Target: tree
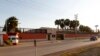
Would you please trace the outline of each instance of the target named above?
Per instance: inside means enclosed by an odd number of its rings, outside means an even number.
[[[90,33],[92,33],[92,29],[88,26],[85,26],[85,32]]]
[[[67,30],[70,24],[70,20],[68,19],[67,18],[64,22],[65,26],[65,30],[67,26]]]
[[[55,25],[58,25],[58,27],[57,27],[59,31],[60,20],[58,19],[56,20],[55,21]]]
[[[77,20],[73,20],[75,24],[75,27],[78,27],[79,25],[79,21]]]
[[[88,26],[80,25],[79,27],[79,31],[82,33],[93,33],[93,30]]]
[[[69,24],[70,29],[74,29],[79,26],[79,21],[77,20],[73,20],[71,21],[70,22],[70,26]]]
[[[18,27],[18,19],[16,17],[12,16],[13,17],[9,17],[6,21],[4,26],[3,31],[6,31],[8,33],[16,32],[20,32],[17,27]]]
[[[61,19],[60,22],[60,27],[63,29],[65,27],[64,20],[65,19]]]
[[[84,32],[84,25],[80,25],[79,27],[79,31],[82,32]]]
[[[72,29],[73,23],[73,21],[70,21],[69,27],[71,28],[69,29]]]
[[[59,27],[60,26],[63,30],[65,26],[65,29],[67,25],[67,29],[69,27],[71,27],[69,28],[74,30],[75,28],[79,26],[79,21],[77,20],[72,20],[72,21],[68,19],[64,20],[65,19],[58,19],[60,20],[55,20],[55,25],[58,25],[58,29]]]

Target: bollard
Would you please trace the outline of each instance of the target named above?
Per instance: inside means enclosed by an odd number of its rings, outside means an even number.
[[[37,44],[35,39],[34,41],[35,51],[35,56],[37,56],[37,46],[36,48]]]
[[[36,40],[34,40],[34,45],[36,48],[37,45]]]

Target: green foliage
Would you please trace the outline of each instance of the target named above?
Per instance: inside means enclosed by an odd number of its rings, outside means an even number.
[[[5,22],[5,24],[3,30],[4,31],[8,32],[6,33],[14,32],[18,32],[19,31],[17,27],[18,27],[18,19],[16,17],[12,16],[13,17],[9,17]]]
[[[83,33],[93,33],[93,30],[88,26],[80,25],[79,27],[79,31]]]
[[[68,20],[67,18],[64,22],[65,25],[68,26],[69,26],[70,22],[69,18]]]
[[[60,20],[56,19],[58,20],[55,20],[55,25],[60,25]]]
[[[61,19],[57,20],[55,20],[55,25],[58,25],[59,27],[59,24],[62,29],[65,27],[65,29],[67,25],[67,28],[70,27],[70,29],[76,29],[74,28],[79,26],[79,21],[77,20],[73,20],[65,19],[67,20]]]
[[[74,28],[79,26],[79,21],[77,20],[73,20],[71,21],[70,22],[70,29],[73,28],[71,29],[76,29]]]
[[[56,26],[57,24],[59,29],[59,25],[63,30],[64,26],[65,28],[64,19],[58,19],[60,20],[55,20],[55,24]]]
[[[59,29],[60,21],[58,18],[56,21],[55,19],[55,25],[58,25],[58,29]]]
[[[65,28],[64,19],[60,19],[60,26],[63,30],[64,26]]]
[[[67,26],[67,30],[70,24],[70,20],[68,19],[67,18],[64,22],[65,26],[65,30]]]
[[[3,42],[6,44],[9,45],[13,45],[11,40],[7,40]]]
[[[76,29],[76,27],[78,27],[79,26],[79,30],[77,30],[77,33],[94,33],[94,31],[89,27],[88,26],[80,25],[80,24],[78,20],[70,20],[70,19],[65,19],[65,20],[64,19],[55,20],[55,25],[58,25],[58,27],[60,26],[61,28],[64,29],[64,26],[66,30],[66,27],[67,27],[67,32],[70,32],[70,33],[75,33],[75,29]],[[68,28],[70,28],[70,31],[69,30]],[[79,25],[80,25],[80,26]]]

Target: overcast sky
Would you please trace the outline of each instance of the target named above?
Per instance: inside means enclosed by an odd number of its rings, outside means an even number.
[[[18,19],[20,24],[19,27],[32,28],[47,27],[56,27],[54,23],[55,20],[58,19],[65,18],[63,19],[69,18],[70,20],[74,20],[75,18],[74,19],[74,14],[78,14],[78,19],[80,22],[80,24],[86,25],[92,27],[94,29],[95,29],[95,25],[100,25],[100,0],[0,0],[0,26],[3,26],[5,22],[6,19],[12,16],[16,16]],[[99,26],[98,28],[100,28]]]

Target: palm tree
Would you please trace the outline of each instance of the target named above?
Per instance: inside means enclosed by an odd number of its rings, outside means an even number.
[[[70,22],[70,26],[74,29],[79,26],[79,21],[78,20],[74,20]]]
[[[57,29],[59,30],[60,20],[58,19],[56,20],[55,21],[55,25],[58,25]]]
[[[68,19],[67,18],[64,22],[65,26],[65,30],[67,26],[67,30],[70,24],[70,20]]]
[[[77,28],[79,25],[79,21],[77,20],[71,20],[69,25],[70,29],[74,32],[77,32]]]
[[[19,31],[17,27],[18,27],[18,19],[16,17],[12,16],[13,17],[10,17],[6,20],[5,25],[3,29],[3,31],[6,31],[7,33],[12,32],[18,32]]]
[[[64,19],[60,19],[60,26],[63,30],[64,26],[65,28]]]
[[[69,29],[72,29],[73,23],[73,21],[70,21],[69,27],[71,28]]]

